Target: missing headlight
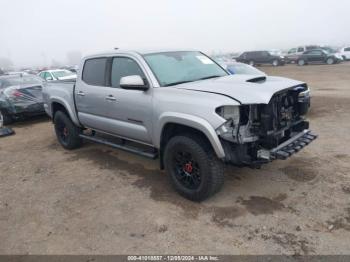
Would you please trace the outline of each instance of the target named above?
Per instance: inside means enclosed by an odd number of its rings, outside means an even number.
[[[227,120],[233,119],[233,124],[237,124],[239,122],[240,118],[240,111],[239,106],[223,106],[216,109],[216,113],[222,117],[223,118]]]

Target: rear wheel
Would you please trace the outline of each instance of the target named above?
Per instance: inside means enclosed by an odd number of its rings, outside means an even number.
[[[279,61],[277,60],[273,60],[272,63],[273,66],[278,66],[279,65]]]
[[[80,128],[74,125],[74,124],[71,120],[64,112],[60,111],[56,112],[54,118],[54,123],[56,135],[58,139],[58,140],[63,147],[67,149],[74,149],[80,147],[82,143],[82,139],[79,136],[81,132]]]
[[[330,65],[334,64],[334,62],[335,62],[333,58],[328,58],[326,61],[327,64]]]
[[[171,138],[165,148],[164,157],[165,168],[170,177],[171,182],[176,191],[184,197],[193,201],[202,201],[219,191],[223,184],[224,180],[224,164],[216,156],[208,142],[193,135],[184,135]]]
[[[301,59],[299,60],[298,61],[298,65],[300,66],[304,66],[306,64],[305,60]]]
[[[13,120],[10,115],[8,115],[5,111],[0,109],[0,128],[4,126],[4,125],[11,124],[9,123],[13,122]]]

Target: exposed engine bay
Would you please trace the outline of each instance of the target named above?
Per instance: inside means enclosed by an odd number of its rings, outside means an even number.
[[[226,161],[236,165],[252,165],[257,166],[275,159],[284,159],[299,150],[309,142],[317,137],[308,132],[309,124],[304,118],[307,113],[310,106],[310,93],[306,84],[281,91],[273,95],[273,96],[268,104],[243,105],[239,106],[239,111],[230,108],[232,117],[224,125],[216,130],[222,141],[226,156]],[[229,113],[221,111],[229,109],[222,107],[216,110],[219,115],[226,115]],[[278,147],[285,144],[290,153],[284,151]],[[306,137],[298,137],[304,132]],[[305,145],[299,139],[305,139]],[[293,152],[291,145],[296,147]],[[274,152],[276,148],[280,150]]]

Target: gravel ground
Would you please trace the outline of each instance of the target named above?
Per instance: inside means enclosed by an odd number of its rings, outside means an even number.
[[[266,66],[260,68],[269,74],[290,77],[308,82],[313,96],[310,117],[312,130],[320,137],[301,152],[286,161],[276,161],[257,170],[242,168],[228,167],[226,171],[226,181],[222,191],[210,199],[199,204],[184,200],[170,188],[166,174],[158,170],[158,162],[147,159],[99,145],[87,143],[80,150],[66,151],[57,143],[51,122],[45,117],[12,125],[17,135],[0,139],[0,254],[207,254],[350,254],[350,129],[350,62],[345,64],[300,67],[293,65],[275,68]]]

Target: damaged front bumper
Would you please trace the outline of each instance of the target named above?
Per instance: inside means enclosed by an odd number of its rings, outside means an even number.
[[[224,162],[238,166],[249,166],[253,168],[259,168],[263,164],[265,164],[277,159],[284,160],[301,150],[310,143],[318,137],[314,134],[308,129],[304,129],[298,132],[294,131],[288,139],[274,147],[267,148],[262,145],[262,139],[251,143],[242,143],[244,144],[233,143],[223,139],[221,141],[225,154]]]
[[[260,159],[270,161],[277,159],[285,160],[286,159],[292,155],[296,153],[312,142],[314,140],[318,137],[309,130],[307,129],[295,135],[286,141],[274,148],[269,150],[265,149],[261,149],[257,151],[257,155],[258,159]]]

